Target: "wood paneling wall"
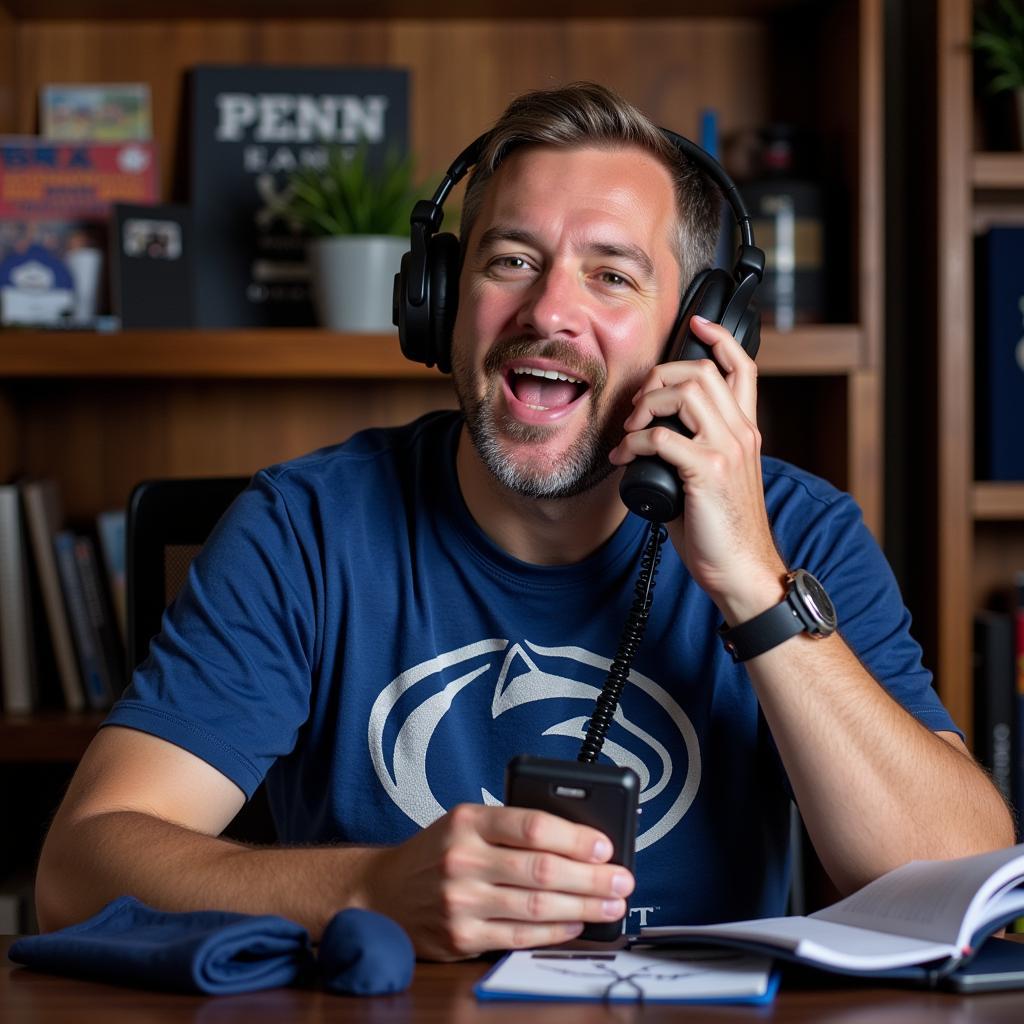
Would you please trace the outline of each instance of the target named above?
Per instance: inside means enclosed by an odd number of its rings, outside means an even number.
[[[85,518],[106,507],[124,503],[136,482],[151,477],[249,474],[259,468],[337,442],[366,427],[401,424],[428,410],[457,406],[448,377],[435,380],[405,381],[396,384],[341,381],[238,382],[140,381],[136,382],[43,380],[18,383],[21,402],[22,458],[33,474],[59,479],[69,516]]]

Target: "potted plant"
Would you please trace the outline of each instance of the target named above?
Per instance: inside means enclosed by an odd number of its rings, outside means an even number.
[[[322,325],[332,330],[375,332],[392,331],[392,281],[409,243],[409,216],[418,194],[413,178],[412,160],[390,154],[377,166],[371,161],[365,146],[348,155],[339,148],[330,150],[324,168],[304,168],[292,173],[288,216],[295,227],[309,238],[308,259],[314,303]]]
[[[1012,93],[1016,111],[1016,140],[1019,148],[1024,148],[1024,7],[1019,0],[995,0],[990,4],[978,7],[975,16],[975,32],[972,38],[972,46],[984,56],[990,73],[989,90],[991,94]]]

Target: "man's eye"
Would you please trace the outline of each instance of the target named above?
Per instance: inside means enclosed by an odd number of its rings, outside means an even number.
[[[498,269],[519,270],[526,269],[530,266],[523,257],[517,256],[500,256],[491,261],[491,266]]]
[[[624,276],[613,271],[602,271],[600,277],[603,283],[616,287],[625,286],[629,284],[629,280]]]

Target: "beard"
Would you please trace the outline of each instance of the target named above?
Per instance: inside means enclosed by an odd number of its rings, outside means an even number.
[[[642,372],[606,398],[607,378],[604,368],[595,362],[581,359],[572,347],[561,341],[538,342],[535,338],[518,337],[497,343],[485,358],[483,371],[488,382],[483,396],[475,393],[472,368],[459,350],[453,351],[452,370],[456,393],[471,441],[485,466],[505,489],[528,498],[563,499],[579,496],[607,478],[615,468],[607,457],[624,435],[623,423],[632,410],[631,398],[644,378]],[[521,463],[513,459],[508,445],[540,446],[562,427],[525,424],[501,413],[495,400],[501,386],[500,370],[510,360],[527,356],[552,358],[562,363],[570,374],[590,381],[588,420],[582,436],[565,451],[547,460],[531,459]]]

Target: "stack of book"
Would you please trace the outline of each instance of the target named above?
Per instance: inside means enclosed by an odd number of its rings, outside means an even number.
[[[0,690],[4,714],[25,714],[42,707],[64,706],[71,711],[108,708],[126,683],[124,576],[125,554],[125,520],[123,511],[104,512],[97,518],[95,534],[74,532],[64,526],[58,485],[47,479],[0,485]]]

